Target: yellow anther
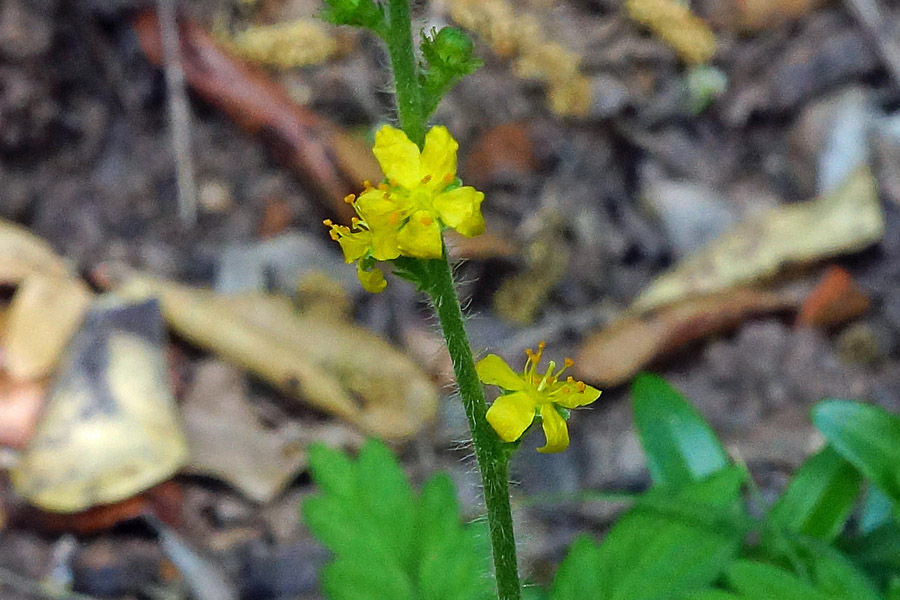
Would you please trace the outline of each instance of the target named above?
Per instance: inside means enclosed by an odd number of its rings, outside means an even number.
[[[421,183],[423,184],[427,184],[433,177],[433,175],[431,174],[427,174],[421,179]]]
[[[420,222],[422,225],[429,226],[433,223],[433,219],[429,216],[424,216],[420,218]]]
[[[334,225],[332,220],[330,219],[325,219],[324,221],[323,219],[323,224],[330,227]]]
[[[356,199],[356,195],[351,193],[344,197],[344,202],[348,204],[352,204]]]
[[[569,359],[568,357],[564,359],[564,367],[568,368],[574,365],[574,361],[570,358]]]
[[[448,173],[443,176],[442,181],[444,184],[448,184],[452,183],[455,179],[454,175],[449,173]]]

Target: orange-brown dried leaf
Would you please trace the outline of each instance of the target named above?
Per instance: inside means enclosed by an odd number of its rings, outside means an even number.
[[[704,298],[687,301],[643,315],[626,315],[615,321],[599,332],[591,336],[582,344],[575,362],[576,377],[592,383],[608,386],[622,384],[655,360],[670,355],[694,342],[734,328],[751,317],[796,308],[797,300],[785,294],[749,289],[737,289]]]
[[[276,158],[295,169],[321,191],[329,201],[329,210],[347,221],[353,216],[352,208],[342,201],[348,194],[356,192],[360,181],[367,179],[374,182],[382,178],[377,162],[365,144],[342,131],[337,124],[293,102],[286,90],[261,69],[226,53],[212,36],[195,22],[185,20],[180,23],[180,37],[184,72],[188,85],[202,98],[227,114],[248,131],[266,137]],[[151,11],[138,16],[133,25],[142,48],[150,60],[158,65],[163,61],[157,19]]]
[[[539,166],[535,150],[526,125],[522,123],[505,123],[490,128],[477,138],[465,160],[465,180],[477,188],[487,187],[501,178],[517,178],[533,173]]]
[[[829,267],[819,282],[802,304],[796,320],[796,325],[827,328],[843,324],[864,314],[871,308],[871,302],[869,296],[853,279],[849,272],[841,267],[834,265]]]
[[[46,392],[46,380],[21,380],[13,378],[6,371],[0,371],[0,445],[16,448],[24,448],[32,437],[45,400]]]
[[[111,504],[96,506],[80,512],[67,514],[52,513],[33,509],[31,522],[38,524],[40,528],[55,533],[72,532],[84,535],[89,535],[107,530],[118,524],[146,515],[153,515],[162,521],[176,526],[180,521],[182,494],[180,486],[175,481],[166,481],[136,496]]]

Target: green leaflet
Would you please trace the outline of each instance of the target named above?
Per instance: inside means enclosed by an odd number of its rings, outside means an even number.
[[[772,508],[768,516],[772,524],[789,531],[828,541],[835,539],[842,529],[853,508],[863,480],[857,469],[829,446],[808,459],[792,477],[787,487]]]
[[[310,462],[314,479],[321,492],[303,502],[302,512],[309,529],[335,556],[322,572],[322,589],[330,600],[475,600],[490,598],[491,582],[487,575],[489,550],[484,543],[484,533],[480,525],[462,526],[454,486],[446,475],[436,475],[426,482],[418,496],[413,493],[405,475],[390,451],[379,442],[369,441],[354,462],[341,453],[321,445],[310,447]]]
[[[728,526],[730,522],[743,520],[738,501],[745,475],[742,470],[732,466],[704,480],[688,484],[677,490],[662,488],[652,490],[627,514],[619,520],[598,548],[587,538],[578,539],[560,568],[553,589],[552,600],[583,600],[585,590],[597,590],[589,597],[593,600],[667,600],[689,591],[701,589],[713,582],[736,555],[746,529]],[[679,511],[681,505],[693,507],[705,506],[704,510]]]
[[[641,374],[635,380],[632,387],[632,401],[635,425],[647,458],[651,475],[655,484],[678,486],[701,479],[728,466],[728,458],[719,440],[695,408],[676,390],[663,379],[655,375]]]

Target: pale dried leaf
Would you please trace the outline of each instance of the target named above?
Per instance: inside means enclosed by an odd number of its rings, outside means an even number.
[[[131,275],[118,290],[129,297],[158,297],[169,325],[184,337],[220,355],[226,360],[254,373],[288,394],[324,411],[341,417],[370,433],[391,439],[408,438],[433,419],[436,411],[437,394],[427,377],[411,360],[381,338],[339,316],[330,318],[317,309],[307,314],[297,313],[287,298],[274,295],[256,294],[226,296],[145,276]]]
[[[299,443],[286,440],[279,431],[266,428],[260,423],[247,398],[247,386],[244,376],[236,369],[220,362],[207,361],[197,369],[193,384],[181,408],[190,451],[189,469],[224,480],[255,501],[266,502],[272,499],[306,463],[305,453]]]
[[[163,346],[165,333],[157,304],[152,301],[122,305],[117,299],[105,297],[95,303],[64,357],[36,432],[10,474],[15,491],[32,503],[48,511],[68,513],[81,511],[97,504],[108,504],[128,498],[155,485],[171,476],[183,465],[187,457],[187,448],[179,427],[176,409],[168,379],[168,368]]]
[[[867,167],[852,174],[844,184],[833,192],[811,201],[774,208],[739,225],[655,280],[633,304],[633,311],[643,312],[687,298],[706,295],[734,287],[748,285],[775,277],[787,264],[803,264],[829,257],[861,250],[879,241],[885,232],[875,179]]]
[[[7,369],[12,376],[21,379],[33,379],[49,375],[57,364],[66,346],[79,326],[91,302],[93,295],[82,282],[73,278],[33,273],[22,280],[10,306],[5,329],[0,335]]]
[[[16,284],[29,275],[35,273],[40,273],[65,277],[69,275],[69,271],[65,263],[44,240],[30,233],[24,228],[4,220],[0,220],[0,283],[7,284]]]

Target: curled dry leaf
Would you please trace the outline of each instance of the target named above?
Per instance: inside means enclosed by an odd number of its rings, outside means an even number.
[[[25,278],[34,273],[40,273],[65,277],[70,274],[66,264],[53,250],[46,242],[19,226],[6,221],[0,220],[0,284],[18,284]]]
[[[261,69],[226,53],[215,39],[198,24],[184,19],[180,27],[184,72],[188,84],[198,95],[230,116],[248,131],[265,135],[273,145],[272,150],[281,161],[296,169],[330,200],[329,208],[338,216],[348,221],[353,214],[352,208],[343,201],[344,196],[357,192],[362,180],[380,181],[382,177],[380,169],[370,149],[366,144],[342,131],[337,124],[293,102],[286,90]],[[157,21],[153,13],[147,12],[136,18],[134,25],[142,48],[150,60],[159,65],[163,59]]]
[[[81,323],[92,299],[93,295],[82,282],[73,278],[33,273],[21,282],[10,306],[5,329],[0,336],[5,354],[5,366],[13,377],[26,380],[39,378],[50,374],[58,362],[65,348]]]
[[[249,403],[245,378],[238,370],[220,362],[207,361],[198,368],[192,387],[181,407],[190,451],[188,469],[225,480],[254,501],[267,502],[279,492],[306,463],[306,455],[300,444],[286,440],[281,432],[263,427]]]
[[[21,379],[35,379],[48,375],[56,365],[66,345],[79,326],[92,297],[91,293],[82,281],[71,274],[66,264],[46,242],[17,225],[0,220],[0,284],[17,285],[18,289],[3,317],[4,325],[0,332],[0,349],[3,355],[3,364],[12,376]]]
[[[380,337],[352,323],[342,315],[330,316],[320,309],[299,314],[287,298],[275,295],[249,294],[227,296],[146,276],[132,275],[126,277],[118,289],[121,294],[134,298],[157,297],[170,326],[186,338],[259,376],[287,394],[321,410],[343,418],[367,432],[389,439],[408,438],[433,419],[436,411],[437,393],[425,374],[409,359]]]
[[[107,296],[96,301],[66,352],[35,434],[10,473],[14,489],[31,503],[45,510],[66,513],[80,512],[94,505],[113,503],[130,497],[167,479],[183,465],[188,453],[178,423],[175,405],[168,381],[168,370],[163,346],[165,333],[157,302],[150,300],[124,305],[117,299]]]
[[[672,353],[685,346],[709,336],[734,328],[749,317],[795,308],[799,300],[787,294],[749,289],[736,289],[704,298],[685,301],[650,313],[625,315],[590,337],[582,344],[575,362],[576,377],[593,383],[608,386],[623,384],[654,360]]]
[[[703,296],[731,288],[749,285],[772,278],[787,265],[808,263],[825,258],[861,250],[879,241],[885,232],[875,179],[868,168],[862,168],[854,173],[835,191],[811,201],[778,207],[740,224],[658,278],[638,298],[631,309],[637,312],[644,312],[688,298]]]

